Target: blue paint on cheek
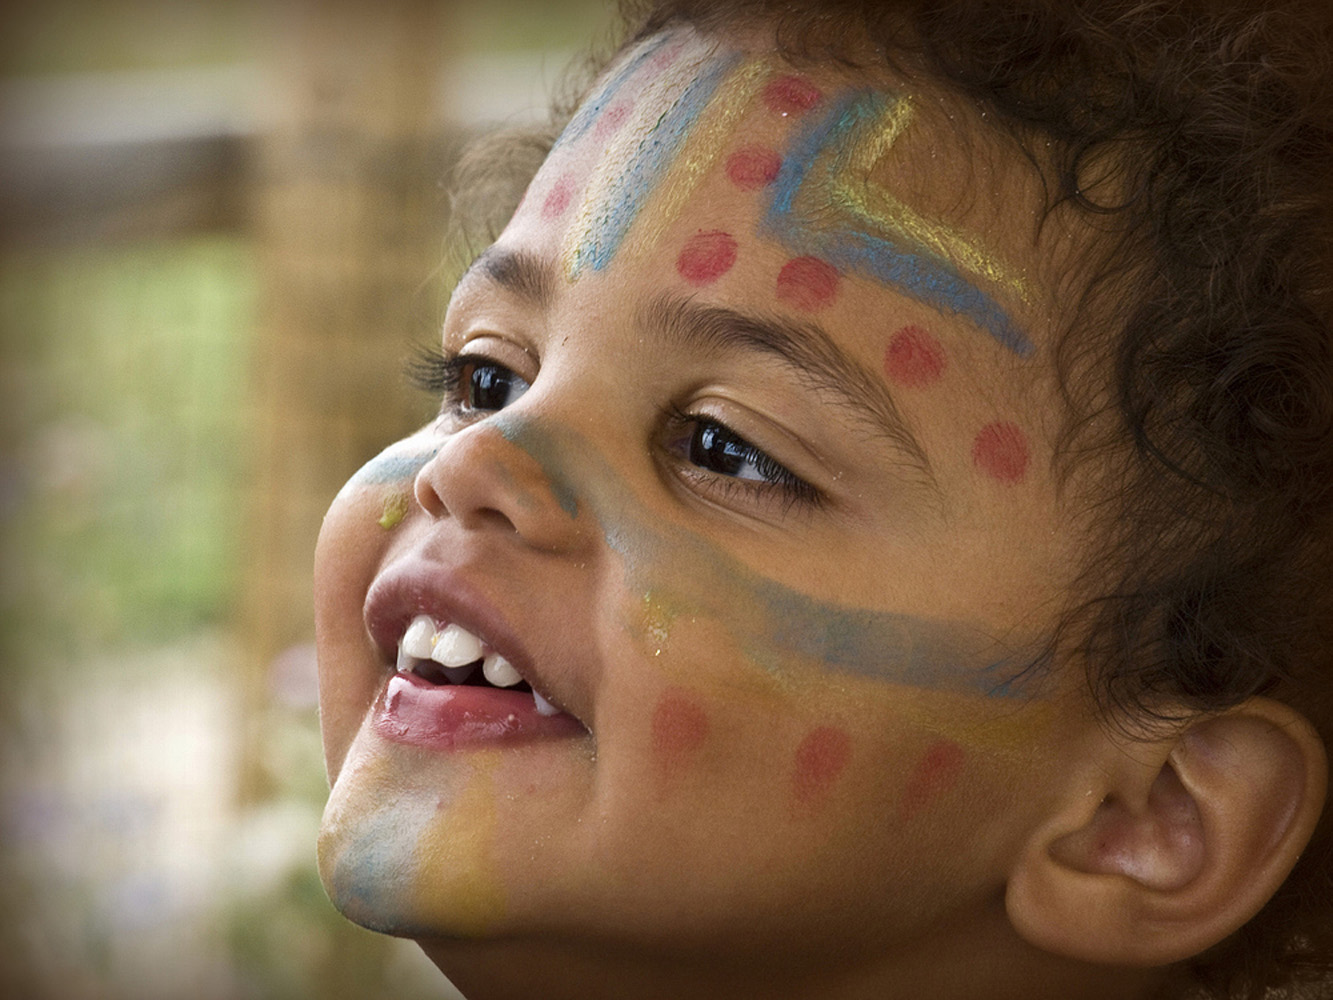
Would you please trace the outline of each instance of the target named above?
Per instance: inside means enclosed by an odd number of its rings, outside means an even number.
[[[526,441],[530,436],[527,430],[532,424],[509,413],[499,413],[489,419],[489,425],[500,433],[506,441],[525,452],[540,465],[549,490],[559,506],[571,519],[576,519],[580,511],[579,497],[572,481],[557,464],[543,461],[532,453]]]
[[[678,612],[722,621],[749,658],[773,671],[814,662],[833,670],[919,687],[1003,696],[1018,694],[1014,681],[1030,660],[989,660],[983,650],[994,647],[991,638],[975,626],[835,604],[816,599],[759,574],[702,536],[684,529],[649,522],[620,475],[575,434],[547,429],[520,417],[505,415],[505,436],[539,462],[553,484],[580,482],[609,547],[624,557],[628,584],[635,592],[651,592]]]
[[[354,474],[348,482],[347,486],[363,486],[397,484],[413,479],[423,467],[438,454],[439,446],[427,450],[405,454],[399,453],[391,449],[373,458]]]

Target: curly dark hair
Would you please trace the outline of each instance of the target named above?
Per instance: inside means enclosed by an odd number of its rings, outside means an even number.
[[[1070,413],[1060,452],[1064,468],[1101,468],[1095,509],[1104,528],[1057,640],[1087,662],[1090,687],[1108,719],[1172,720],[1229,709],[1260,693],[1299,708],[1333,747],[1333,5],[1327,0],[814,0],[636,0],[621,4],[631,38],[683,21],[706,31],[757,23],[775,30],[779,50],[792,62],[832,59],[853,66],[889,65],[971,98],[990,111],[985,120],[1028,156],[1045,183],[1048,210],[1077,211],[1105,235],[1089,260],[1075,262],[1084,301],[1056,350]],[[1188,964],[1186,994],[1216,998],[1333,997],[1333,823],[1328,811],[1295,871],[1261,914],[1234,936]],[[548,134],[529,139],[513,180],[531,177],[572,104],[564,104]],[[494,156],[464,160],[460,180],[493,175]]]

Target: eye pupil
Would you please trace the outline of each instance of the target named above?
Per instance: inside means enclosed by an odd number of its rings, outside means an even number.
[[[711,423],[704,423],[697,426],[690,444],[690,460],[699,466],[721,474],[735,476],[740,474],[747,464],[754,462],[754,448],[719,425]]]
[[[475,364],[468,373],[468,407],[478,410],[499,410],[513,402],[527,387],[526,383],[504,367],[492,364]]]

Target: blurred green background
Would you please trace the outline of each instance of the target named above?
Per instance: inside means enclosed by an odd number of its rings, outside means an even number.
[[[351,470],[430,412],[397,376],[410,344],[434,337],[448,290],[446,176],[462,144],[485,130],[540,121],[565,64],[591,40],[608,37],[613,15],[601,0],[385,0],[381,3],[49,0],[0,14],[0,557],[0,643],[4,688],[0,710],[0,996],[32,998],[402,998],[450,996],[447,985],[411,946],[349,926],[328,905],[314,871],[313,843],[324,796],[310,639],[309,558],[321,512]]]

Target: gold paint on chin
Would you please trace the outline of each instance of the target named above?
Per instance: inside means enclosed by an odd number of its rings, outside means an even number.
[[[495,836],[498,826],[493,775],[498,759],[495,753],[470,754],[475,769],[465,788],[423,829],[417,844],[417,898],[414,913],[438,914],[437,922],[463,935],[480,935],[493,926],[504,915],[506,898],[493,858]]]

